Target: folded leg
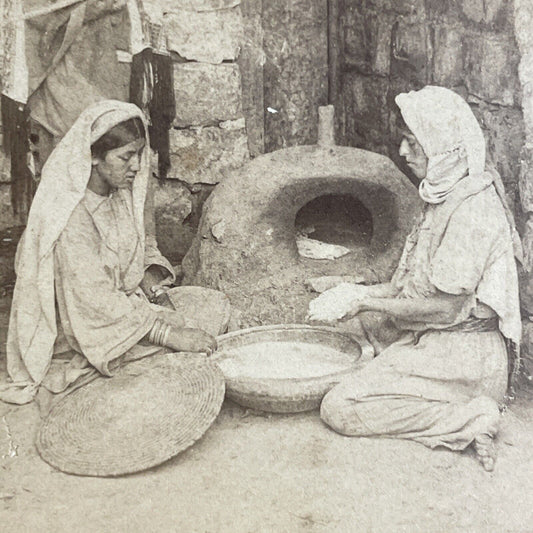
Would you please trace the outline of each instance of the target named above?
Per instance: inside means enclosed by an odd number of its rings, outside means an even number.
[[[377,436],[415,440],[429,447],[444,446],[453,450],[462,450],[472,443],[477,436],[483,434],[493,437],[497,431],[499,412],[496,402],[490,398],[481,396],[466,402],[457,403],[424,399],[416,396],[402,395],[367,395],[354,399],[345,385],[340,384],[326,395],[321,406],[321,417],[326,424],[339,433],[350,436]]]

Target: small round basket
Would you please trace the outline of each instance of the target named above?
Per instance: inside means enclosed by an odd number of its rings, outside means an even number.
[[[257,327],[235,331],[218,337],[218,350],[213,356],[213,360],[218,363],[226,379],[226,396],[244,407],[275,413],[293,413],[311,410],[318,408],[324,395],[344,377],[360,367],[361,348],[359,343],[349,334],[330,327],[316,327],[296,324]],[[325,368],[323,373],[318,369],[313,377],[296,377],[283,374],[283,358],[291,357],[291,344],[298,347],[300,354],[312,365],[314,360],[323,352],[338,354],[337,369],[333,373]],[[266,345],[273,350],[268,359],[272,364],[273,369],[277,368],[276,377],[259,377],[255,375],[237,375],[229,369],[228,363],[233,362],[236,352],[257,360]]]

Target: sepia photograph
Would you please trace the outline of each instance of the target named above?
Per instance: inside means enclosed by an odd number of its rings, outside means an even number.
[[[0,532],[16,533],[533,533],[533,0],[0,0]]]

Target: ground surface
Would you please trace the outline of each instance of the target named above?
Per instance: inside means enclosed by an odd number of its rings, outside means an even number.
[[[484,472],[471,453],[453,453],[445,450],[433,451],[413,442],[379,439],[353,439],[337,435],[323,426],[316,412],[286,416],[251,413],[229,402],[225,404],[218,419],[202,440],[178,457],[151,471],[115,479],[75,477],[58,472],[40,459],[33,444],[40,420],[36,405],[18,407],[0,404],[0,531],[5,532],[191,532],[272,533],[314,532],[533,532],[533,398],[524,393],[504,415],[498,444],[499,456],[494,473]],[[0,299],[0,333],[5,336],[8,302]]]

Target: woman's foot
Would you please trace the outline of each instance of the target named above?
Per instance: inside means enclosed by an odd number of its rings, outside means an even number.
[[[487,433],[483,433],[476,437],[473,444],[475,452],[484,469],[489,472],[494,470],[496,458],[496,449],[494,443],[493,437]]]

